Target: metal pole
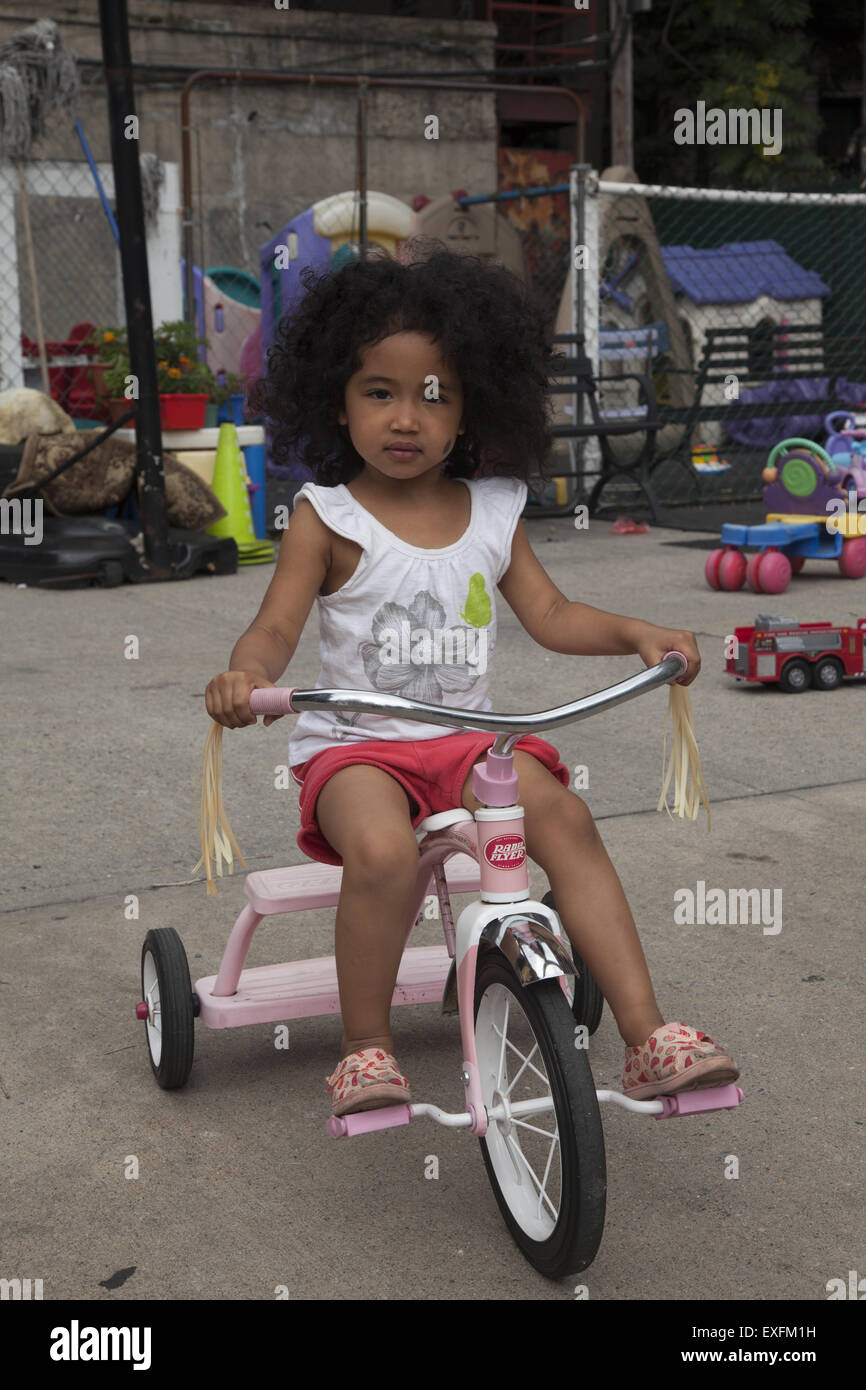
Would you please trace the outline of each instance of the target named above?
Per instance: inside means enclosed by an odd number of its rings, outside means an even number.
[[[633,141],[633,81],[632,58],[632,26],[631,17],[627,12],[627,0],[609,0],[610,27],[614,43],[624,24],[625,34],[611,74],[611,164],[616,165],[625,165],[630,169],[634,167]]]
[[[576,361],[584,355],[585,347],[584,333],[585,311],[584,263],[585,255],[585,175],[590,166],[583,164],[571,166],[570,175],[571,192],[570,213],[572,227],[572,331],[576,336],[574,354]],[[581,492],[583,482],[582,469],[585,444],[581,438],[573,441],[575,449],[575,493]],[[583,423],[584,394],[577,389],[577,378],[575,378],[574,415],[577,426]],[[578,247],[580,250],[580,267],[576,264]]]
[[[466,207],[470,205],[521,199],[528,197],[570,192],[570,183],[559,183],[561,184],[532,186],[480,195],[466,195],[455,199],[459,206]]]
[[[172,576],[162,462],[162,445],[154,342],[137,138],[129,138],[129,118],[135,115],[126,0],[100,0],[100,19],[104,65],[108,94],[109,121],[130,359],[133,374],[138,378],[139,396],[135,423],[139,490],[139,505],[150,577],[160,579]]]
[[[574,357],[576,363],[578,352],[577,334],[581,331],[579,326],[580,320],[578,309],[578,271],[576,262],[578,241],[578,188],[577,165],[571,165],[569,171],[569,232],[571,291],[570,331],[573,337],[569,355]],[[575,479],[575,496],[579,490],[579,461],[580,453],[577,439],[569,439],[568,444],[571,469]],[[577,378],[575,378],[575,391],[573,399],[574,420],[578,421],[579,401],[579,393],[577,389]]]
[[[188,196],[184,197],[184,205],[182,209],[181,232],[184,263],[184,288],[183,317],[189,326],[195,326],[196,319],[194,297],[194,250],[192,193],[190,188]],[[186,184],[188,171],[191,186],[191,152],[190,129],[187,118],[182,121],[182,151],[184,184]]]
[[[862,41],[863,47],[863,62],[861,96],[861,127],[866,127],[866,4],[864,4],[863,31]],[[861,178],[866,178],[866,130],[861,130],[860,141],[860,168]]]
[[[599,353],[599,287],[600,281],[599,184],[598,174],[590,165],[583,170],[583,240],[586,247],[586,267],[583,279],[583,348],[589,367],[599,382],[601,378],[601,361]],[[591,473],[600,465],[601,451],[597,436],[590,436],[586,439],[583,460],[584,468]]]
[[[368,79],[362,76],[358,81],[358,157],[359,179],[359,256],[361,261],[367,261],[367,202],[366,179],[366,108]]]

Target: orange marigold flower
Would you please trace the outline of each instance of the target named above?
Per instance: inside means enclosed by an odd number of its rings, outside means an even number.
[[[179,358],[180,365],[188,367],[192,365],[191,361],[192,360],[182,354]]]
[[[164,369],[168,367],[168,363],[167,360],[162,360],[158,362],[158,366]]]
[[[108,343],[114,341],[116,336],[113,332],[107,331],[103,333],[103,342]]]
[[[180,377],[181,373],[179,369],[175,367],[168,368],[168,375],[174,378]]]

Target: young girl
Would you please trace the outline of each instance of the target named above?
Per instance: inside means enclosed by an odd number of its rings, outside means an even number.
[[[276,569],[258,614],[232,651],[229,670],[211,680],[205,693],[209,715],[228,729],[254,724],[249,692],[273,685],[286,671],[315,598],[320,619],[320,688],[368,688],[452,707],[489,710],[489,671],[496,640],[496,587],[538,645],[568,655],[636,654],[650,667],[675,648],[689,658],[681,684],[690,685],[701,667],[695,636],[568,601],[533,554],[522,520],[529,475],[543,475],[550,447],[546,386],[553,359],[543,321],[516,278],[498,266],[430,247],[414,264],[377,257],[322,274],[303,272],[306,295],[283,321],[253,402],[274,424],[276,458],[295,450],[316,476],[297,493]],[[300,714],[289,741],[289,765],[301,789],[299,846],[312,858],[344,867],[334,942],[343,1027],[341,1060],[327,1081],[335,1115],[410,1100],[409,1084],[395,1061],[389,1017],[419,853],[413,828],[428,815],[461,805],[473,812],[472,765],[486,756],[496,734],[442,732],[442,726],[389,717],[318,710]],[[516,742],[514,756],[529,854],[549,879],[564,930],[600,986],[626,1045],[623,1090],[637,1099],[736,1080],[740,1072],[706,1033],[662,1017],[626,898],[588,809],[568,787],[569,776],[554,746],[532,735]]]

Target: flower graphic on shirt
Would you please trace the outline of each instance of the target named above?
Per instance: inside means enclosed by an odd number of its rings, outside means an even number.
[[[372,689],[433,704],[443,704],[445,693],[470,691],[486,669],[487,632],[475,626],[446,627],[446,609],[429,590],[418,591],[409,606],[388,601],[376,611],[371,623],[372,641],[360,642],[359,651]],[[363,716],[360,712],[350,715],[336,714],[336,719],[342,724],[356,724]]]

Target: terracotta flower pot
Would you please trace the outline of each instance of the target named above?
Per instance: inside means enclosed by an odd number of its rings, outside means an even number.
[[[133,400],[129,400],[125,398],[110,398],[104,403],[106,404],[113,422],[119,418],[129,410],[136,407],[137,403]],[[130,419],[127,425],[127,429],[134,425],[134,419]]]
[[[109,368],[109,364],[105,362],[94,362],[90,364],[88,371],[94,388],[94,392],[97,400],[102,400],[106,398],[108,394],[105,385],[105,375]]]

